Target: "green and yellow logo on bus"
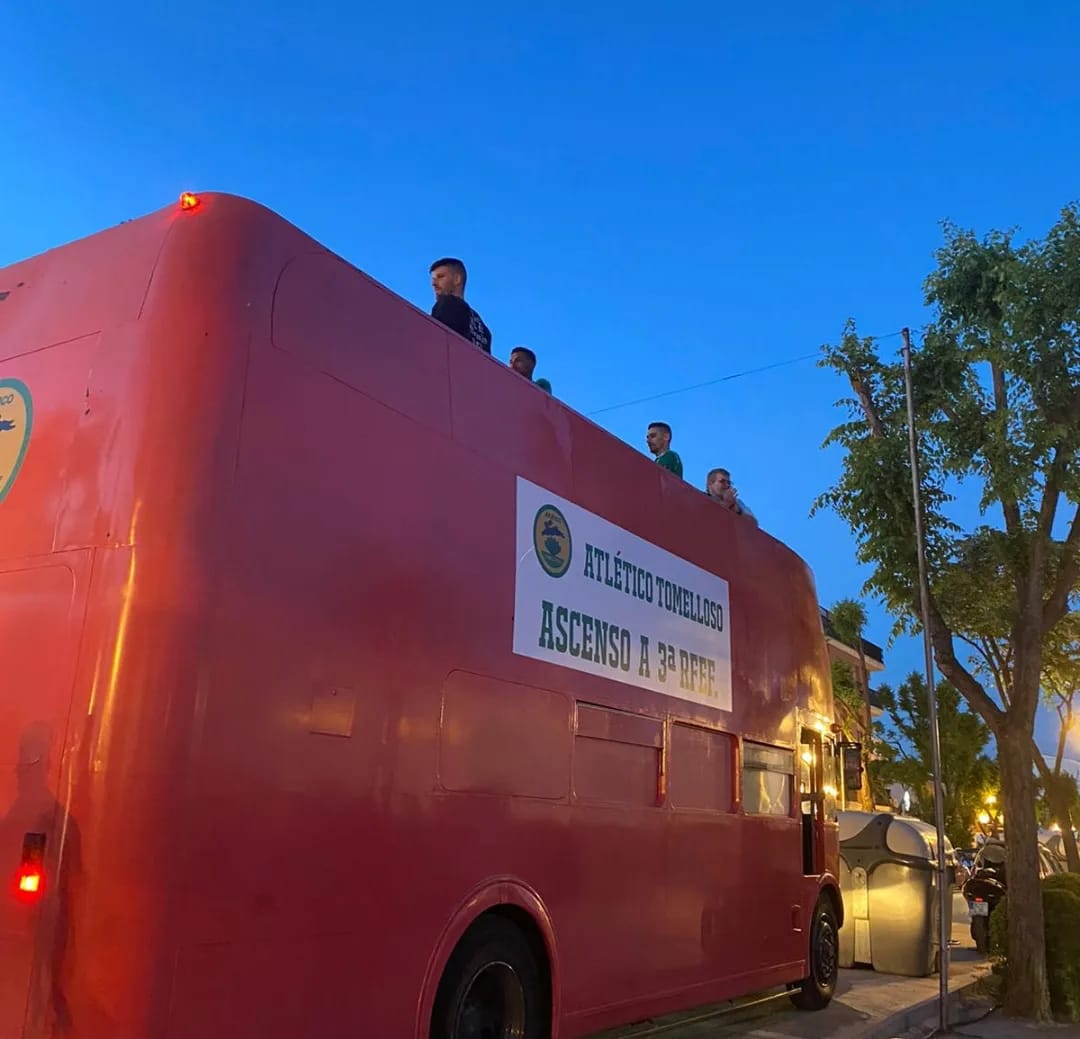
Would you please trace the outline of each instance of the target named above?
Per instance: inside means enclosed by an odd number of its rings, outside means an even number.
[[[537,558],[544,571],[551,577],[562,577],[569,568],[572,556],[572,540],[569,526],[561,510],[548,503],[539,509],[534,520],[533,531],[533,539]]]
[[[4,499],[17,476],[26,454],[32,429],[33,413],[30,391],[21,381],[13,379],[0,379],[0,502]]]

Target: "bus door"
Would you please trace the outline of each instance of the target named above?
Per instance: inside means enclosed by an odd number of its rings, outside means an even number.
[[[817,731],[808,727],[802,729],[800,740],[800,795],[802,830],[803,874],[818,876],[825,871],[824,812],[823,736]]]

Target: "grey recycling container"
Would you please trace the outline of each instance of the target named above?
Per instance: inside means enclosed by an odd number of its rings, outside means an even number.
[[[840,966],[868,965],[878,972],[918,977],[927,976],[938,968],[940,901],[937,893],[936,829],[921,820],[884,813],[849,811],[838,813],[840,845],[840,884],[845,906],[844,923],[840,933]],[[955,852],[946,837],[945,857],[950,889],[955,883]]]

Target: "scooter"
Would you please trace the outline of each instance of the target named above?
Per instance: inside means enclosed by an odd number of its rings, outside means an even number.
[[[963,885],[962,892],[968,904],[971,923],[970,930],[978,952],[982,954],[988,953],[990,942],[989,919],[994,909],[1006,895],[1005,861],[1005,849],[1002,841],[990,840],[985,843],[976,857],[970,877]]]

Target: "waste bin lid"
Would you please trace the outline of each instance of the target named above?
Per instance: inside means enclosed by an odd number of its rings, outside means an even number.
[[[884,829],[884,845],[891,853],[911,858],[931,860],[936,859],[936,828],[918,819],[886,813],[874,813],[858,811],[843,811],[838,813],[839,837],[842,843],[856,836],[877,820]],[[954,860],[954,850],[947,836],[945,842],[946,861]]]
[[[899,854],[930,859],[937,859],[937,836],[935,827],[921,820],[907,817],[896,817],[886,833],[886,842],[889,849]],[[945,836],[945,861],[952,861],[956,855],[948,837]]]
[[[889,813],[868,812],[855,810],[839,811],[836,816],[839,824],[839,840],[843,842],[855,837],[873,823],[880,820],[886,825],[893,816]]]

